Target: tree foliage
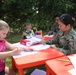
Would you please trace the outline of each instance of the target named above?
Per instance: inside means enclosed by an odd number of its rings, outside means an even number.
[[[16,30],[22,31],[24,28],[26,22],[31,22],[33,26],[35,26],[39,28],[39,29],[48,30],[49,30],[53,22],[53,18],[56,14],[61,13],[68,13],[75,17],[76,16],[76,12],[75,8],[76,10],[76,4],[75,6],[76,0],[0,0],[0,18],[6,21],[7,21],[11,28],[13,28],[14,32]]]

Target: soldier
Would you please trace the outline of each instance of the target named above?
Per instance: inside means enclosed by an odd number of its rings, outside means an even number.
[[[59,17],[62,15],[60,14],[54,16],[55,20],[55,24],[51,27],[51,31],[47,33],[50,35],[56,35],[59,30],[58,25]]]
[[[67,55],[71,54],[76,53],[76,34],[75,29],[74,31],[72,25],[73,21],[72,23],[72,17],[68,14],[62,14],[60,17],[60,21],[58,22],[59,28],[60,29],[56,36],[54,40],[50,40],[46,41],[46,44],[56,44],[56,46],[52,46],[55,47],[57,46],[57,50],[61,51],[62,52],[66,55]]]

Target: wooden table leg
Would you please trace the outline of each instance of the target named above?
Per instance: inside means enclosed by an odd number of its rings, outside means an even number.
[[[24,75],[24,70],[22,69],[18,69],[18,75]]]

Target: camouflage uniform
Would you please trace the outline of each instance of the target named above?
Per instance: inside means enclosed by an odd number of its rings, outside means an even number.
[[[76,33],[73,29],[73,27],[68,34],[64,34],[63,32],[59,30],[59,31],[54,40],[50,40],[46,41],[46,44],[57,44],[58,45],[57,49],[62,52],[66,55],[73,54],[71,53],[76,53]]]
[[[59,30],[58,25],[56,24],[54,24],[51,28],[50,34],[56,35]]]

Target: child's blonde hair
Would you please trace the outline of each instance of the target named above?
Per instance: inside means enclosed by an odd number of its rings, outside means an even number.
[[[9,26],[5,21],[1,20],[0,21],[0,30],[1,30],[5,27],[9,29],[11,28]]]

